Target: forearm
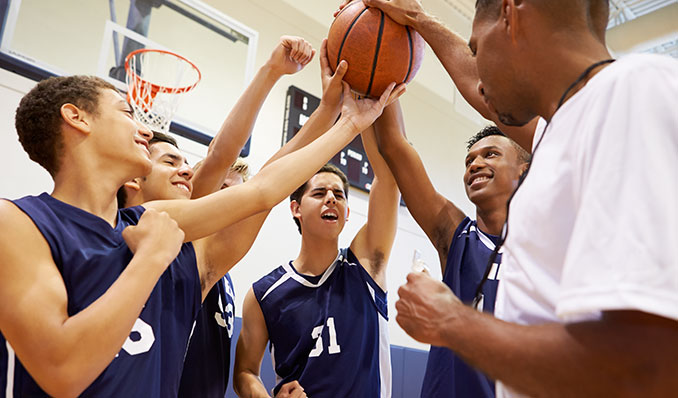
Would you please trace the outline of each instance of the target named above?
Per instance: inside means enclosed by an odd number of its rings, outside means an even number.
[[[280,77],[280,73],[274,71],[271,65],[267,64],[261,67],[243,94],[238,100],[221,127],[219,131],[210,144],[207,156],[193,178],[193,198],[198,198],[218,190],[226,174],[249,138],[260,109],[271,90]]]
[[[46,391],[57,396],[80,394],[108,366],[118,353],[133,327],[164,268],[152,264],[155,260],[147,256],[135,256],[120,276],[102,296],[82,311],[66,319],[61,325],[51,328],[52,332],[47,341],[35,335],[33,341],[41,341],[41,357],[35,362],[25,361],[24,365]],[[26,339],[31,339],[29,329]]]
[[[458,34],[444,25],[436,16],[421,12],[415,20],[413,27],[419,32],[432,49],[466,101],[484,117],[492,120],[492,116],[477,89],[479,79],[475,61],[466,40]]]
[[[325,132],[330,129],[339,116],[340,111],[340,107],[330,107],[326,105],[321,101],[320,105],[311,115],[304,125],[295,136],[278,151],[266,162],[262,168],[267,166],[274,161],[292,152],[309,144]]]
[[[586,397],[613,396],[668,396],[674,394],[678,385],[675,375],[678,370],[675,359],[678,352],[676,345],[676,322],[636,312],[632,319],[619,314],[596,321],[567,324],[550,324],[523,326],[504,322],[466,307],[459,317],[448,324],[446,336],[449,347],[470,363],[484,371],[492,378],[500,380],[517,390],[533,396],[565,397],[569,396]],[[644,317],[657,318],[646,322]]]
[[[185,233],[185,241],[192,241],[212,234],[238,221],[265,210],[269,210],[306,181],[342,148],[348,144],[357,134],[357,128],[350,121],[341,120],[326,133],[308,145],[277,160],[261,171],[246,183],[223,190],[195,200],[175,200],[152,202],[145,205],[168,213]]]
[[[250,371],[239,371],[234,376],[234,389],[238,396],[242,398],[268,398],[270,397],[258,374],[256,374]]]
[[[418,154],[402,133],[394,130],[384,129],[377,127],[379,150],[389,167],[397,183],[403,198],[411,215],[433,243],[439,253],[445,253],[441,256],[446,258],[448,249],[451,239],[450,235],[465,216],[463,212],[437,192],[426,171],[423,162]]]

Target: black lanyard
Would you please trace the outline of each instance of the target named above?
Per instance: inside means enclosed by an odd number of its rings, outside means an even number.
[[[531,168],[532,161],[530,161],[527,168],[520,178],[517,186],[507,201],[507,206],[506,219],[499,241],[495,247],[488,260],[484,274],[482,279],[476,290],[474,298],[472,302],[472,306],[477,309],[482,310],[482,306],[484,297],[482,289],[489,276],[492,267],[500,250],[504,243],[508,235],[508,219],[510,204],[519,188],[525,180]],[[616,61],[613,59],[607,59],[595,63],[589,66],[565,91],[558,102],[554,115],[558,111],[565,101],[569,93],[580,83],[586,79],[594,69],[602,65]],[[544,128],[542,134],[532,152],[533,159],[540,144],[543,139],[550,124],[549,120]]]

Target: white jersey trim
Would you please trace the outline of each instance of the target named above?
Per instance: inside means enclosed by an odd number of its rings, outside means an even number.
[[[271,286],[262,297],[261,300],[262,301],[266,298],[268,294],[272,292],[272,291],[283,283],[288,279],[291,277],[289,273],[286,273]]]
[[[293,279],[304,286],[312,288],[316,288],[322,285],[327,280],[334,270],[339,261],[343,261],[343,257],[339,251],[336,258],[323,274],[318,283],[312,283],[297,273],[289,263],[283,264],[283,269],[285,270],[285,274],[272,285],[264,294],[261,299],[262,302],[267,296],[271,292],[289,279]]]
[[[388,321],[383,316],[379,316],[378,320],[379,324],[379,357],[380,379],[380,398],[391,398],[392,394],[392,374],[390,352],[390,343],[388,329]]]
[[[494,251],[495,249],[495,245],[493,241],[484,233],[478,228],[474,225],[471,225],[468,231],[464,231],[461,233],[468,233],[473,231],[477,231],[476,232],[480,240],[490,251]],[[503,253],[503,246],[499,251],[499,253]]]
[[[6,341],[7,357],[7,363],[6,386],[6,390],[5,394],[6,398],[13,398],[13,387],[15,368],[15,353],[13,349],[8,341]]]

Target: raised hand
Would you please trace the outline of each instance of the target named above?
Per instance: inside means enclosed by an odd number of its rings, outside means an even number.
[[[395,21],[401,24],[415,27],[417,20],[417,18],[425,12],[419,0],[362,0],[369,7],[375,7],[380,9]]]
[[[293,74],[303,69],[313,58],[316,52],[309,42],[300,37],[290,36],[282,36],[279,43],[273,51],[268,61],[273,71],[280,75]]]
[[[276,396],[276,398],[306,398],[307,396],[304,391],[303,387],[295,380],[295,381],[290,382],[283,385],[280,390]]]
[[[178,226],[175,220],[170,217],[166,212],[161,212],[149,207],[142,215],[136,226],[129,226],[123,230],[122,235],[129,248],[135,255],[140,254],[154,257],[166,268],[178,255],[185,237],[184,233]]]
[[[356,127],[357,131],[363,131],[373,123],[376,118],[380,116],[385,106],[389,105],[403,94],[406,89],[406,84],[401,84],[396,87],[394,82],[388,86],[379,99],[375,99],[356,96],[352,93],[349,85],[343,81],[343,95],[344,99],[342,109],[342,114],[341,118],[350,122]]]
[[[457,315],[455,308],[460,308],[464,306],[446,285],[430,276],[427,272],[412,272],[407,277],[407,283],[398,289],[399,299],[396,303],[397,314],[396,319],[399,325],[412,337],[421,342],[438,346],[445,346],[445,340],[441,332],[446,329],[442,326]]]
[[[321,102],[332,108],[341,106],[343,97],[343,89],[342,80],[348,68],[348,65],[346,61],[342,60],[337,67],[334,74],[331,69],[327,57],[327,39],[324,39],[321,46],[320,53],[321,76],[323,93],[322,95]]]

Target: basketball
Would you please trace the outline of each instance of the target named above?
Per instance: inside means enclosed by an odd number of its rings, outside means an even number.
[[[333,71],[342,59],[347,61],[349,66],[344,79],[356,93],[371,97],[379,97],[391,82],[408,83],[413,79],[421,64],[424,52],[424,41],[420,35],[411,28],[397,23],[377,8],[368,7],[360,0],[355,0],[344,7],[336,17],[329,30],[327,46],[329,64]]]

